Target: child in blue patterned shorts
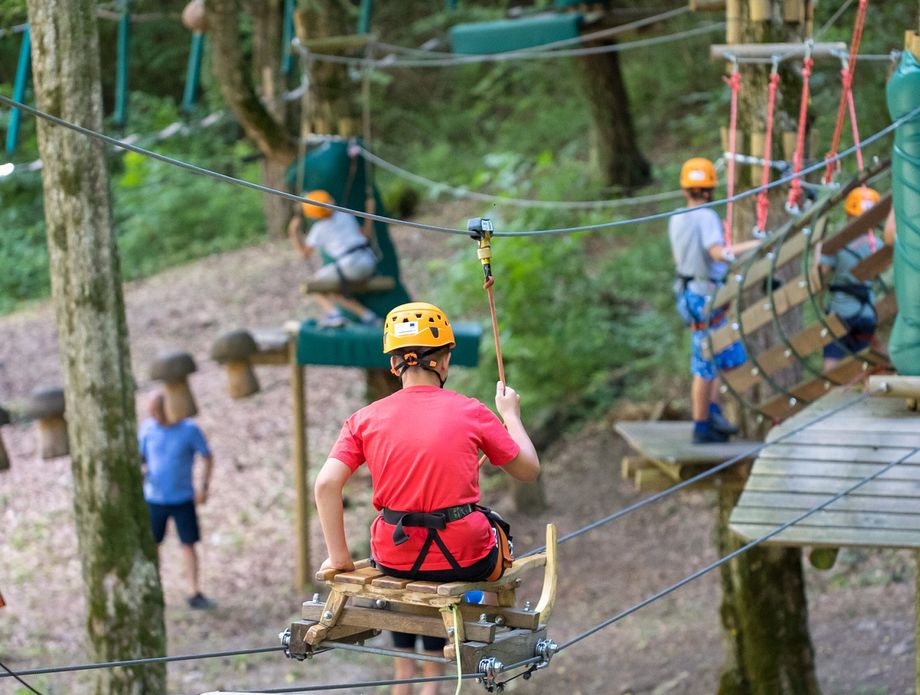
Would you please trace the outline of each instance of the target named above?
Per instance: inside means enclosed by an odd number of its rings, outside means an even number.
[[[742,242],[730,248],[724,244],[722,222],[713,209],[700,206],[712,200],[713,190],[717,183],[715,168],[711,161],[703,158],[693,158],[685,162],[681,170],[680,183],[687,201],[686,212],[669,218],[669,234],[677,275],[674,288],[678,312],[692,332],[691,371],[693,378],[691,397],[694,424],[693,443],[723,442],[739,430],[723,417],[718,401],[717,372],[738,367],[746,361],[745,349],[737,341],[709,359],[704,354],[707,332],[725,324],[724,310],[713,310],[707,304],[721,283],[726,263],[733,261],[736,253],[743,253],[757,246],[759,241]]]

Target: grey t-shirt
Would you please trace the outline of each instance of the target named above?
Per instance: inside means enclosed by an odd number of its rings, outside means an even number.
[[[863,235],[832,256],[822,255],[820,261],[821,265],[831,269],[830,275],[826,280],[827,285],[846,284],[862,285],[869,290],[869,305],[864,304],[854,296],[841,291],[831,292],[828,310],[846,320],[853,320],[859,318],[865,319],[874,317],[874,297],[871,291],[872,281],[860,282],[852,273],[853,268],[864,259],[870,256],[873,252],[867,235]],[[881,248],[882,244],[881,240],[877,240],[876,249]]]
[[[669,220],[669,237],[678,276],[695,278],[688,285],[688,289],[696,294],[707,295],[713,291],[713,282],[720,280],[724,270],[724,265],[714,260],[708,250],[713,246],[723,244],[723,227],[718,214],[710,208],[689,208],[687,212],[673,216]]]
[[[335,211],[330,217],[315,221],[308,232],[305,243],[312,248],[319,248],[334,259],[338,259],[350,250],[367,242],[355,217],[347,213]]]

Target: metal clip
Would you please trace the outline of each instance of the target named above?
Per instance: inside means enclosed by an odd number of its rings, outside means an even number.
[[[487,692],[501,692],[504,688],[503,684],[496,681],[495,679],[499,673],[503,670],[504,664],[499,660],[494,657],[487,657],[480,660],[478,667],[478,671],[482,674],[478,681],[483,685]]]
[[[546,638],[538,641],[535,646],[535,656],[540,657],[541,661],[536,664],[536,670],[540,670],[549,666],[551,660],[558,649],[557,643],[551,639]]]
[[[490,219],[480,217],[468,220],[467,228],[470,233],[471,238],[478,241],[479,247],[477,252],[477,256],[482,264],[486,282],[492,277],[491,264],[491,240],[494,229]]]

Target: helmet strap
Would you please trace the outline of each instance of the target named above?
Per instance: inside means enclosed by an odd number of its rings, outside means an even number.
[[[448,377],[442,377],[437,368],[439,364],[437,360],[426,359],[431,355],[443,349],[443,345],[438,347],[408,351],[397,357],[396,365],[389,371],[396,376],[401,377],[411,367],[419,367],[435,374],[438,378],[441,388],[443,388]]]

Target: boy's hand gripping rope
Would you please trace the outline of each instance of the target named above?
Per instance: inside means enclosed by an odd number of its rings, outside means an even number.
[[[764,162],[772,161],[772,137],[774,117],[776,94],[780,78],[778,70],[779,64],[779,58],[774,55],[772,65],[768,93],[768,106],[765,126],[764,149],[763,158]],[[769,193],[766,187],[770,180],[770,167],[765,164],[762,169],[761,187],[763,187],[757,197],[757,218],[753,233],[754,238],[765,238],[769,207]]]
[[[737,59],[732,57],[732,72],[730,77],[722,77],[731,90],[731,99],[729,132],[727,174],[727,199],[724,238],[725,247],[730,250],[732,245],[732,236],[735,176],[735,161],[737,126],[738,110],[738,98],[741,86],[741,76]]]
[[[828,184],[832,182],[835,168],[836,156],[839,146],[843,128],[843,121],[846,115],[847,106],[852,98],[851,89],[861,40],[868,10],[868,0],[860,0],[848,55],[848,60],[842,75],[842,88],[831,146],[829,151],[825,158],[827,162],[823,183]]]
[[[807,40],[805,46],[805,53],[802,69],[802,91],[795,152],[793,159],[793,177],[785,209],[791,214],[800,214],[803,200],[802,183],[799,174],[802,170],[803,165],[806,127],[809,97],[809,84],[814,62],[811,56],[813,41]]]

